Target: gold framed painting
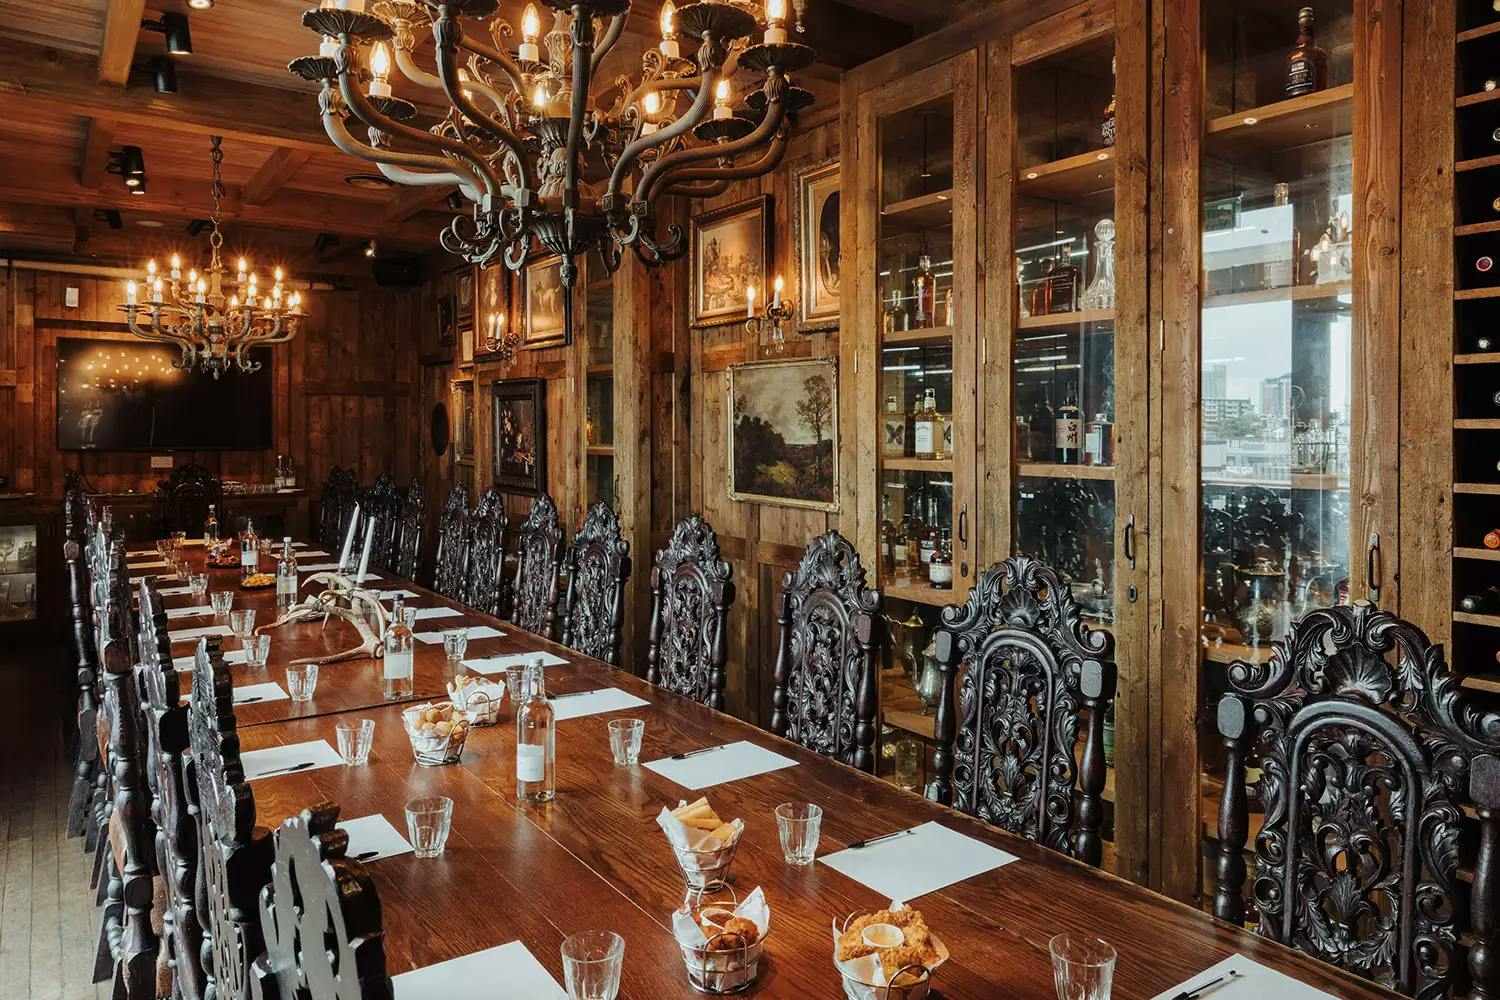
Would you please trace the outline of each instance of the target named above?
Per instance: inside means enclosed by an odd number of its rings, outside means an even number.
[[[797,360],[742,363],[730,366],[727,372],[729,496],[732,500],[780,505],[831,512],[838,510],[838,371],[835,357]]]
[[[491,335],[514,328],[515,319],[511,307],[511,272],[501,264],[493,264],[485,268],[475,267],[472,284],[474,298],[473,311],[475,354],[481,357],[491,352],[487,346]],[[497,320],[503,320],[503,327]]]
[[[773,233],[770,194],[761,196],[694,216],[691,226],[691,326],[701,327],[742,320],[746,317],[748,302],[747,288],[754,285],[761,302],[766,301],[767,277],[771,269]]]
[[[561,256],[552,256],[528,264],[524,271],[525,322],[520,347],[529,350],[568,345],[571,341],[571,332],[566,328],[563,297],[565,293],[561,281]]]
[[[796,172],[793,183],[798,203],[793,214],[795,262],[798,284],[798,329],[802,332],[836,330],[839,324],[840,298],[840,166],[837,158],[829,158],[810,165]]]

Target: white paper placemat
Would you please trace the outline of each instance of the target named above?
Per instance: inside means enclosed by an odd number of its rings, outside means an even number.
[[[346,857],[367,863],[413,852],[413,847],[389,820],[382,814],[374,814],[338,823],[337,827],[346,831],[350,835]]]
[[[290,697],[280,685],[274,682],[246,685],[233,688],[233,700],[235,705],[286,700]]]
[[[308,572],[318,572],[331,571],[336,572],[340,567],[339,563],[335,562],[325,562],[327,563],[299,564],[299,571]]]
[[[156,593],[160,596],[164,597],[175,596],[184,596],[190,594],[192,590],[191,586],[187,585],[180,585],[180,586],[157,588]]]
[[[507,634],[490,626],[476,626],[470,628],[468,636],[470,641],[502,637]],[[443,634],[440,630],[436,632],[420,632],[414,633],[414,638],[422,642],[430,644],[441,644],[443,640]]]
[[[696,754],[681,760],[661,759],[643,765],[664,777],[689,789],[700,789],[794,766],[796,761],[748,741],[739,741],[716,748],[709,752]]]
[[[617,688],[608,688],[584,693],[559,695],[552,699],[555,720],[560,721],[649,705],[649,702]]]
[[[402,588],[396,589],[377,589],[376,592],[380,595],[379,599],[383,601],[392,601],[397,598],[415,598],[421,596],[416,592]]]
[[[550,653],[538,651],[535,652],[508,654],[462,661],[464,666],[481,673],[490,674],[500,673],[513,666],[528,666],[540,657],[544,667],[567,664],[567,660]],[[470,638],[476,638],[471,629]]]
[[[128,562],[127,568],[133,570],[157,568],[166,568],[170,565],[165,561],[159,560],[148,561]]]
[[[246,781],[277,774],[296,773],[329,766],[342,766],[342,760],[335,749],[325,740],[315,740],[296,744],[246,752],[241,755]],[[305,763],[312,765],[295,772],[286,770]]]
[[[818,858],[821,862],[893,900],[904,902],[1003,866],[1018,859],[1012,855],[934,822],[914,828],[913,834],[893,838],[861,848],[851,848]]]
[[[215,614],[212,606],[202,605],[166,609],[165,614],[168,619],[202,616]]]
[[[465,612],[449,607],[416,608],[414,618],[418,621],[451,617],[462,617]]]
[[[294,548],[309,548],[309,543],[302,541],[294,541],[292,544]]]
[[[309,549],[298,553],[299,556],[304,557],[327,557],[332,554],[326,551]],[[297,543],[294,543],[295,548]]]
[[[126,554],[128,559],[138,557],[150,557],[158,555],[157,549],[139,549],[137,550],[128,550]]]
[[[244,665],[247,661],[247,652],[243,649],[222,651],[222,658],[227,665]],[[188,655],[174,658],[172,662],[175,669],[180,672],[190,672],[194,665],[194,655]]]
[[[131,573],[129,577],[131,584],[137,584],[141,581],[147,579],[167,576],[167,574],[157,571],[150,571],[143,573]],[[127,567],[130,569],[134,569],[138,567]]]
[[[1235,978],[1210,989],[1202,1000],[1265,1000],[1273,997],[1277,1000],[1337,1000],[1332,995],[1313,988],[1238,954],[1159,994],[1154,1000],[1171,1000],[1183,992],[1210,981],[1233,970],[1239,974]]]
[[[214,625],[204,627],[170,631],[169,640],[173,643],[192,641],[202,637],[213,636],[232,636],[232,629],[226,625]]]
[[[392,980],[396,1000],[563,1000],[567,1000],[568,995],[522,943],[518,941],[396,976]]]

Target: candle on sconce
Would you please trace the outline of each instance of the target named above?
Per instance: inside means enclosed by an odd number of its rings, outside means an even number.
[[[747,308],[747,319],[753,319],[755,316],[755,308],[756,288],[753,284],[748,286],[746,290]]]
[[[163,300],[163,283],[161,278],[155,278],[153,286],[153,302],[159,306]]]
[[[148,284],[155,279],[157,272],[157,265],[154,259],[148,260],[147,269],[147,282]]]
[[[523,39],[518,49],[518,56],[523,61],[536,62],[540,61],[537,40],[540,30],[540,19],[534,4],[528,3],[523,14],[521,25]]]
[[[171,259],[170,264],[170,276],[174,281],[179,279],[181,275],[180,265],[181,263],[179,255],[174,254]]]
[[[127,300],[127,304],[133,306],[137,304],[137,285],[133,280],[127,282],[126,286]]]
[[[767,0],[765,8],[767,23],[767,28],[763,37],[764,43],[768,45],[785,43],[787,39],[787,33],[784,26],[785,15],[786,11],[785,0]]]
[[[199,279],[196,283],[196,295],[195,300],[197,304],[204,304],[206,301],[206,281]]]
[[[392,96],[392,90],[389,80],[391,61],[390,52],[383,43],[378,43],[374,46],[370,59],[369,66],[372,78],[369,87],[369,96],[376,98],[388,98]]]
[[[652,134],[660,127],[652,118],[660,113],[661,107],[661,97],[656,90],[647,91],[642,100],[642,122],[640,131],[642,136]]]
[[[716,101],[712,119],[716,121],[732,118],[732,112],[729,104],[731,93],[728,78],[719,80],[716,90]]]
[[[373,516],[368,519],[363,548],[355,583],[357,584],[363,580],[367,570],[371,552],[375,519]]]
[[[773,288],[773,293],[771,305],[774,308],[781,306],[781,299],[784,288],[784,282],[781,275],[777,275],[774,281]]]
[[[339,560],[339,568],[341,572],[349,565],[349,558],[351,553],[354,536],[359,518],[360,509],[357,502],[354,506]]]
[[[319,48],[319,53],[320,57],[330,59],[336,56],[339,46],[337,40],[331,36],[323,35]]]
[[[242,257],[238,259],[237,268],[237,281],[242,285],[246,280],[248,268],[248,263],[246,259]]]
[[[195,268],[189,270],[188,279],[188,284],[190,288],[195,288],[198,283],[198,274]]]

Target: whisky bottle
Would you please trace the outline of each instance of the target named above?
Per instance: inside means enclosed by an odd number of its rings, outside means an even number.
[[[1287,97],[1295,97],[1318,92],[1326,88],[1328,73],[1328,53],[1315,43],[1314,12],[1311,7],[1302,7],[1298,15],[1298,35],[1296,45],[1286,58],[1286,72],[1285,93]]]
[[[1500,587],[1490,586],[1479,592],[1467,595],[1460,600],[1460,609],[1465,612],[1472,613],[1493,613],[1500,612]]]
[[[909,575],[912,579],[923,580],[926,576],[926,568],[921,559],[921,549],[922,541],[926,535],[926,526],[920,517],[912,516],[909,522],[906,538],[906,568]]]
[[[1092,466],[1110,466],[1114,464],[1114,426],[1104,413],[1098,413],[1095,419],[1087,424],[1084,440],[1084,464]]]
[[[937,525],[938,519],[937,502],[934,497],[929,496],[926,503],[927,511],[927,528],[922,537],[919,548],[919,559],[925,576],[927,567],[938,547],[940,535]]]
[[[1055,414],[1046,390],[1041,393],[1035,400],[1029,420],[1030,433],[1025,443],[1025,454],[1028,461],[1038,463],[1051,462],[1055,445]]]
[[[944,529],[937,547],[928,564],[928,580],[933,589],[953,589],[953,560],[949,529]]]
[[[919,258],[917,271],[913,285],[915,315],[913,324],[915,328],[928,328],[935,325],[935,310],[936,304],[935,281],[930,254],[923,252]]]
[[[1050,279],[1049,312],[1054,313],[1072,312],[1078,309],[1080,270],[1073,260],[1068,247],[1061,247],[1058,252],[1057,262]]]
[[[914,417],[913,430],[913,453],[916,458],[930,459],[935,456],[940,438],[941,428],[935,404],[935,390],[927,387]]]
[[[882,496],[882,519],[880,523],[881,565],[883,572],[889,575],[895,571],[895,550],[897,533],[896,528],[891,519],[891,497],[887,494]]]
[[[1061,464],[1078,464],[1080,460],[1080,450],[1082,443],[1082,425],[1076,384],[1069,383],[1063,404],[1057,411],[1055,422],[1055,461]]]
[[[517,797],[521,802],[546,803],[555,799],[556,736],[555,713],[545,694],[544,664],[540,656],[528,667],[529,697],[519,708],[516,719],[517,739],[516,765]]]
[[[1103,114],[1101,125],[1101,137],[1104,147],[1114,147],[1116,140],[1116,98],[1114,88],[1112,88],[1110,100]],[[1111,64],[1112,80],[1116,73],[1116,60],[1112,57]]]
[[[908,570],[908,543],[911,527],[911,515],[903,514],[895,529],[892,541],[892,560],[894,571],[897,575],[905,575]]]

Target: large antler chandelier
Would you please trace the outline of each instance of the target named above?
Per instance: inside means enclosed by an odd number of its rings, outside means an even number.
[[[257,276],[242,257],[233,280],[220,257],[223,241],[221,200],[223,196],[221,136],[212,136],[212,163],[211,262],[202,274],[191,268],[184,278],[181,257],[173,255],[167,277],[160,275],[154,258],[146,266],[143,304],[135,280],[127,282],[127,303],[121,307],[126,314],[130,332],[140,339],[178,346],[182,356],[173,366],[188,371],[200,366],[216,379],[233,365],[247,374],[262,367],[247,356],[250,348],[287,342],[296,335],[300,321],[300,293],[283,295],[283,268],[275,267],[272,288],[262,295]]]
[[[536,4],[527,5],[516,50],[507,47],[513,28],[495,15],[497,0],[372,0],[325,0],[321,8],[304,13],[303,24],[324,37],[319,55],[291,62],[292,73],[323,84],[320,103],[324,127],[337,148],[377,165],[390,180],[407,185],[457,186],[472,206],[440,234],[443,247],[479,267],[499,261],[519,272],[534,254],[560,254],[565,320],[571,331],[576,259],[596,248],[612,273],[628,246],[649,266],[680,257],[687,249],[680,225],[659,234],[655,204],[664,195],[707,197],[776,168],[785,151],[791,116],[812,102],[812,94],[794,85],[788,75],[814,63],[813,49],[787,40],[787,0],[708,0],[661,8],[661,44],[643,54],[639,81],[620,75],[595,92],[602,62],[624,33],[632,0],[541,0],[552,12],[552,27],[543,37]],[[426,130],[410,124],[418,108],[391,93],[392,63],[410,83],[447,103],[446,115]],[[435,73],[417,65],[418,32],[429,27],[435,43]],[[755,77],[737,105],[730,80],[741,70]],[[368,143],[354,137],[350,118],[367,127]],[[805,0],[793,0],[799,31]],[[685,55],[683,38],[697,42],[696,54]]]

